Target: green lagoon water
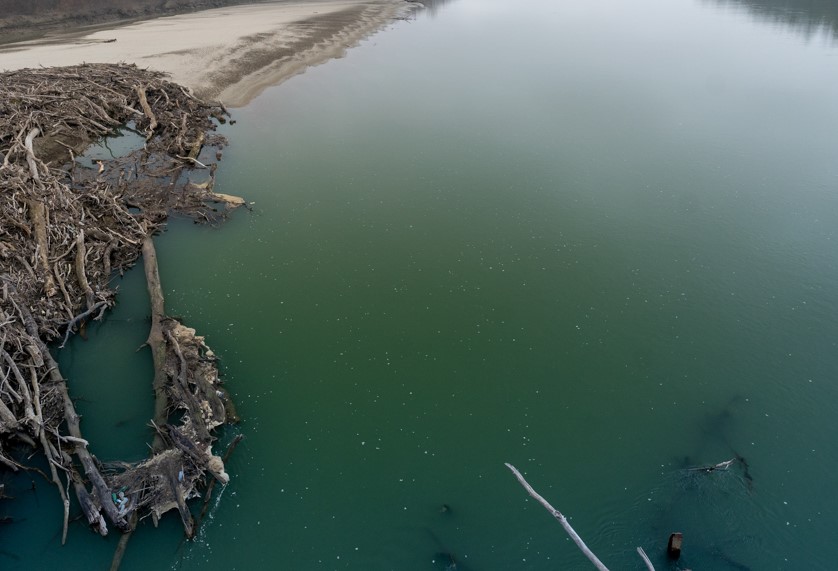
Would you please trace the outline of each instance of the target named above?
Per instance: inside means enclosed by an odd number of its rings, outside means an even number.
[[[675,569],[663,553],[670,532],[684,532],[683,569],[829,569],[835,567],[838,363],[838,42],[832,34],[837,17],[809,2],[661,0],[452,0],[394,24],[339,59],[306,71],[235,111],[217,189],[256,202],[217,229],[175,220],[157,242],[168,311],[199,330],[218,354],[244,423],[221,434],[221,447],[237,432],[247,436],[230,461],[231,478],[194,543],[184,542],[174,514],[156,530],[145,524],[131,541],[123,570],[444,570],[441,552],[454,553],[461,571],[587,569],[589,564],[546,512],[526,495],[502,463],[516,464],[612,569],[641,569],[634,547],[643,546],[659,569]],[[94,449],[102,459],[144,457],[152,407],[150,354],[136,351],[147,334],[148,305],[142,273],[132,270],[120,283],[120,304],[108,319],[60,354]],[[101,540],[76,521],[66,547],[60,547],[61,512],[56,491],[27,477],[6,481],[17,499],[0,509],[23,522],[0,529],[0,569],[107,569],[117,537]],[[710,475],[684,468],[719,462],[739,455],[748,462]]]

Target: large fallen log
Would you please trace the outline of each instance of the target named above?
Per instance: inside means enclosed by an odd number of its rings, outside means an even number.
[[[64,421],[74,446],[74,453],[82,464],[85,474],[91,482],[99,506],[113,523],[120,529],[124,531],[128,530],[127,522],[118,512],[111,501],[111,490],[102,475],[88,450],[87,445],[79,442],[87,442],[82,436],[80,428],[79,417],[67,390],[66,380],[61,376],[59,368],[46,345],[39,337],[36,323],[28,309],[21,303],[19,309],[27,332],[40,353],[41,358],[47,367],[48,375],[60,397],[63,405]],[[107,528],[99,528],[101,535],[107,534]],[[101,523],[101,517],[89,518]],[[68,440],[65,436],[63,440]]]
[[[43,68],[0,73],[0,427],[0,470],[34,469],[57,487],[63,510],[63,540],[66,536],[72,490],[88,523],[104,536],[109,524],[127,533],[146,515],[156,519],[169,509],[179,509],[187,537],[195,533],[186,503],[210,477],[223,482],[228,478],[220,458],[212,453],[213,429],[235,414],[225,390],[220,385],[216,358],[195,331],[166,316],[151,236],[160,229],[172,209],[206,223],[223,219],[228,209],[216,209],[212,192],[183,180],[195,163],[210,167],[211,184],[224,139],[213,134],[217,118],[227,113],[221,106],[202,102],[158,73],[127,65],[84,65],[65,68]],[[115,299],[109,280],[135,263],[143,254],[152,302],[152,325],[148,340],[154,362],[155,430],[151,457],[143,462],[102,467],[90,449],[96,446],[85,435],[64,378],[48,346],[61,340],[61,348],[89,321],[102,318]],[[87,144],[107,136],[130,121],[134,129],[147,134],[144,145],[123,158],[89,164],[78,156]],[[39,449],[48,463],[48,474],[26,464],[30,455],[15,457],[20,445]],[[169,424],[170,414],[177,410],[181,416],[176,426]],[[233,197],[224,203],[234,206],[244,202]]]
[[[143,242],[143,261],[150,301],[151,313],[151,326],[146,343],[151,350],[154,368],[154,376],[152,385],[155,401],[153,422],[157,427],[166,424],[169,407],[165,370],[166,350],[162,327],[162,321],[165,317],[165,305],[160,282],[156,253],[152,239],[149,235]],[[163,438],[156,430],[152,450],[157,453],[162,450],[164,446]]]
[[[148,236],[143,242],[143,261],[151,309],[151,324],[147,344],[152,352],[154,368],[153,386],[155,397],[155,412],[152,424],[157,428],[152,449],[152,457],[146,461],[123,469],[114,479],[113,486],[123,490],[128,499],[123,512],[133,528],[119,541],[110,569],[116,571],[121,563],[140,510],[150,513],[155,523],[167,511],[177,509],[187,538],[192,538],[198,526],[186,504],[186,500],[194,495],[206,472],[215,477],[208,486],[210,492],[216,481],[226,484],[230,478],[224,470],[223,461],[211,452],[211,431],[229,418],[218,394],[222,393],[214,354],[194,330],[165,315],[165,301],[159,274],[156,251],[152,238]],[[182,409],[180,426],[169,425],[168,418],[172,409]]]

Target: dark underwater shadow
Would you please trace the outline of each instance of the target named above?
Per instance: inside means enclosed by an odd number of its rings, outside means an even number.
[[[437,14],[443,6],[453,2],[457,0],[409,0],[407,1],[423,4],[424,8],[421,12],[425,12],[432,17],[436,16]]]
[[[820,33],[826,33],[834,39],[838,39],[838,3],[834,0],[699,0],[704,4],[722,6],[741,7],[757,21],[792,30],[808,39]]]

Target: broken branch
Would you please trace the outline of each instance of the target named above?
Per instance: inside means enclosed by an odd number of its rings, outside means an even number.
[[[608,571],[608,569],[599,559],[587,546],[569,523],[564,515],[533,489],[520,472],[511,464],[505,463],[506,467],[512,472],[530,496],[540,503],[549,512],[556,518],[577,546],[594,565],[600,571]]]

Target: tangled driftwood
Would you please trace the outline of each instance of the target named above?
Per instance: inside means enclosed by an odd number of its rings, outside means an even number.
[[[140,516],[157,518],[168,509],[178,509],[188,536],[194,533],[193,519],[184,501],[198,494],[206,473],[225,484],[228,478],[221,459],[212,453],[213,429],[236,415],[219,379],[215,356],[195,331],[165,314],[152,238],[172,209],[205,221],[214,221],[242,200],[212,193],[215,165],[201,162],[202,149],[219,159],[224,140],[213,132],[226,113],[222,106],[204,103],[160,74],[128,65],[83,65],[65,68],[30,69],[0,74],[0,466],[13,471],[32,468],[15,449],[20,444],[43,451],[50,470],[44,476],[56,485],[64,507],[64,542],[70,510],[70,487],[89,524],[104,536],[110,523],[122,531],[130,531]],[[143,255],[153,312],[148,342],[154,360],[155,438],[152,457],[141,463],[103,466],[90,450],[63,377],[47,345],[63,344],[89,320],[101,319],[115,299],[108,281]],[[145,146],[122,158],[85,166],[75,159],[84,148],[129,122],[145,135]],[[210,175],[202,184],[194,184],[183,178],[200,166]],[[169,423],[169,415],[178,408],[183,412],[177,425]]]

